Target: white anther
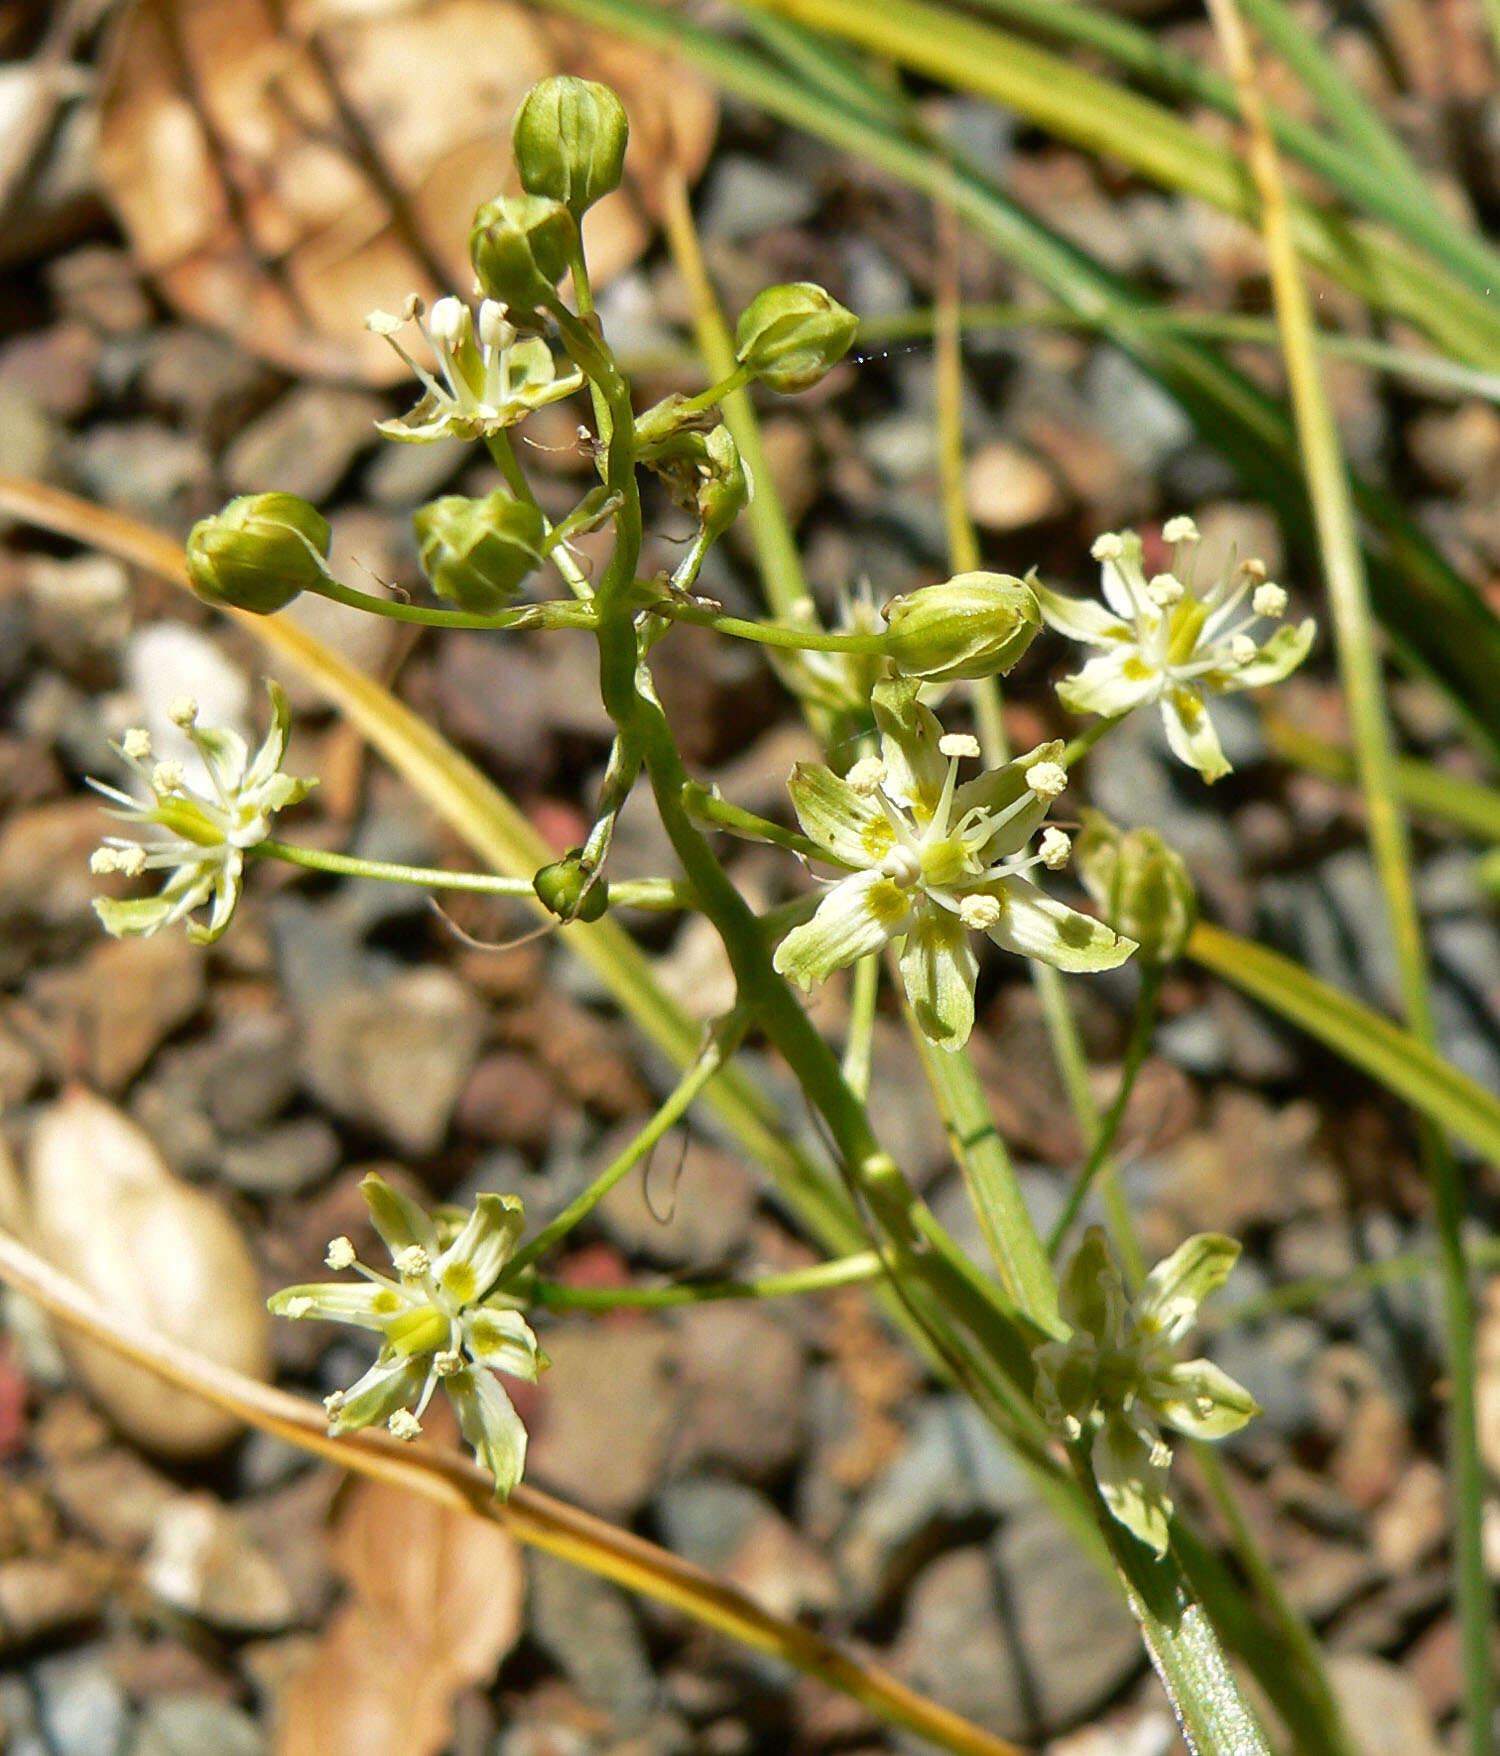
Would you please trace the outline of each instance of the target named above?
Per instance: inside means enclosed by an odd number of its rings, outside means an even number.
[[[335,1419],[341,1414],[346,1402],[345,1392],[336,1391],[327,1395],[322,1399],[324,1408],[330,1420]]]
[[[356,1253],[352,1241],[346,1236],[340,1235],[333,1238],[328,1244],[324,1259],[326,1266],[335,1271],[345,1270],[353,1266],[356,1260]]]
[[[1240,572],[1249,578],[1264,583],[1268,575],[1266,566],[1262,560],[1255,558],[1248,558],[1240,564]]]
[[[1244,666],[1254,662],[1258,655],[1258,648],[1253,638],[1245,634],[1238,634],[1229,643],[1231,656],[1237,665]]]
[[[505,306],[497,301],[486,298],[479,307],[477,331],[481,342],[487,348],[503,349],[509,347],[516,339],[517,331],[507,320]]]
[[[996,896],[986,893],[975,893],[963,897],[959,903],[958,913],[961,923],[968,929],[986,931],[997,923],[1003,914],[1002,904]]]
[[[941,754],[949,758],[979,757],[982,751],[978,739],[971,734],[955,733],[946,733],[939,738],[938,747]]]
[[[450,295],[439,299],[433,306],[429,320],[429,327],[434,341],[440,345],[451,349],[461,342],[472,320],[468,308],[458,299]]]
[[[1164,541],[1173,544],[1198,541],[1200,534],[1193,519],[1186,515],[1177,515],[1167,520],[1162,527],[1162,536]]]
[[[191,695],[183,694],[173,698],[168,708],[168,719],[181,729],[187,730],[195,724],[199,710],[197,701]]]
[[[151,739],[148,731],[141,727],[133,727],[124,733],[121,743],[121,749],[126,758],[137,761],[144,761],[151,756]]]
[[[159,794],[169,794],[183,787],[185,780],[185,769],[183,763],[176,759],[166,759],[156,764],[152,771],[151,782],[153,790]]]
[[[1071,853],[1072,843],[1068,834],[1050,825],[1043,833],[1038,844],[1038,853],[1042,864],[1050,870],[1060,870],[1066,865]]]
[[[311,1314],[315,1308],[315,1302],[312,1297],[305,1295],[298,1295],[287,1300],[283,1309],[283,1314],[290,1319],[300,1319]]]
[[[433,1369],[439,1377],[450,1377],[462,1370],[464,1362],[460,1353],[450,1348],[435,1353],[433,1360]]]
[[[413,1244],[396,1253],[393,1259],[395,1267],[404,1278],[420,1279],[430,1271],[431,1264],[429,1255],[425,1248],[419,1244]]]
[[[921,863],[916,853],[902,844],[890,849],[882,861],[880,868],[882,874],[904,889],[910,888],[919,882],[921,875]]]
[[[403,322],[409,322],[423,315],[426,309],[425,302],[418,293],[413,292],[404,299],[401,309],[401,314]]]
[[[92,852],[89,859],[89,868],[92,874],[100,876],[113,874],[119,870],[119,855],[113,847],[99,847]]]
[[[421,1422],[407,1409],[398,1409],[392,1413],[387,1422],[388,1429],[394,1437],[409,1442],[419,1437],[422,1431]]]
[[[1257,586],[1252,597],[1252,606],[1256,615],[1272,619],[1280,618],[1285,613],[1288,603],[1287,593],[1282,587],[1274,583],[1267,582]]]
[[[1163,608],[1169,608],[1180,602],[1185,595],[1185,587],[1176,577],[1168,573],[1154,575],[1147,585],[1147,595],[1156,606]]]
[[[1117,561],[1124,555],[1125,547],[1122,536],[1117,533],[1102,533],[1093,543],[1090,551],[1093,558],[1099,562]]]
[[[866,756],[857,760],[851,767],[846,777],[849,785],[854,792],[863,797],[873,796],[880,788],[886,776],[886,765],[876,756]]]
[[[403,318],[381,310],[376,310],[369,313],[364,320],[366,329],[372,333],[386,337],[394,336],[403,326]]]
[[[133,878],[140,876],[146,868],[147,857],[145,848],[136,843],[116,848],[116,862],[115,869],[124,875]]]
[[[1025,771],[1025,781],[1028,788],[1042,798],[1054,799],[1067,789],[1068,781],[1067,770],[1058,762],[1042,761],[1034,764]]]

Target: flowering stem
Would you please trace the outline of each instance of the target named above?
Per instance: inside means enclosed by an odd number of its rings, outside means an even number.
[[[871,1069],[871,1051],[880,973],[879,955],[867,955],[856,962],[852,970],[848,1025],[842,1065],[843,1078],[862,1100],[868,1098]]]
[[[800,833],[773,822],[721,798],[702,784],[684,780],[682,804],[689,816],[744,839],[780,846],[804,858],[830,864],[840,863],[827,850]]]
[[[866,1251],[796,1270],[748,1281],[680,1283],[658,1288],[622,1287],[588,1287],[538,1280],[520,1288],[527,1302],[549,1308],[606,1311],[617,1309],[657,1309],[729,1299],[770,1299],[842,1287],[875,1279],[884,1272],[880,1256],[875,1251]]]
[[[761,623],[724,614],[703,602],[685,598],[665,597],[653,589],[648,605],[653,611],[671,619],[709,628],[719,633],[763,645],[801,651],[817,651],[862,654],[882,654],[886,647],[886,636],[880,632],[861,633],[827,632],[810,628],[773,623]]]
[[[1062,765],[1070,769],[1107,734],[1120,724],[1127,715],[1099,718],[1067,744],[1061,758]]]
[[[488,615],[420,606],[351,588],[329,577],[308,588],[328,599],[368,613],[403,622],[458,629],[585,628],[592,626],[592,614],[586,606],[556,601],[521,606]]]
[[[747,1012],[737,1008],[715,1026],[698,1058],[688,1068],[674,1089],[650,1120],[602,1173],[526,1245],[516,1252],[504,1270],[499,1285],[509,1288],[529,1265],[578,1225],[622,1178],[643,1159],[677,1123],[742,1041],[750,1022]]]
[[[246,851],[255,856],[277,858],[306,869],[342,876],[374,879],[435,889],[484,893],[537,901],[531,880],[482,873],[462,872],[374,860],[267,839]],[[670,879],[619,880],[607,886],[610,905],[653,910],[691,909],[695,900],[689,887]]]
[[[1156,1004],[1161,982],[1160,970],[1144,968],[1135,1013],[1115,1097],[1096,1128],[1088,1158],[1047,1241],[1048,1255],[1055,1260],[1094,1182],[1107,1163],[1121,1124],[1137,1077],[1148,1052],[1156,1020]],[[1131,1264],[1133,1283],[1138,1286],[1143,1274],[1133,1229],[1127,1229],[1124,1239],[1117,1239],[1117,1246],[1123,1243],[1137,1260]]]

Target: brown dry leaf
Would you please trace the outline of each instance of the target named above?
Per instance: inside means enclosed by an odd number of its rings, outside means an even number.
[[[476,206],[515,185],[509,149],[510,123],[521,95],[537,78],[562,70],[603,79],[619,90],[633,121],[626,187],[593,210],[584,222],[591,270],[600,283],[636,259],[651,235],[657,185],[668,165],[694,179],[706,162],[717,117],[713,95],[674,63],[507,0],[138,0],[121,22],[101,103],[101,177],[142,266],[189,316],[230,333],[242,346],[292,371],[386,383],[403,375],[393,351],[362,328],[369,310],[396,308],[407,293],[469,292],[466,238]]]
[[[349,1582],[350,1597],[336,1615],[309,1662],[280,1692],[275,1756],[433,1756],[452,1738],[452,1698],[461,1688],[487,1682],[521,1633],[524,1574],[519,1545],[506,1531],[387,1484],[362,1480],[351,1489],[334,1538],[334,1560]]]

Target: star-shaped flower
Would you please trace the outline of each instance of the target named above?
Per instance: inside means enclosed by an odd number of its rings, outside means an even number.
[[[111,835],[90,859],[95,874],[121,873],[132,878],[154,869],[170,873],[156,896],[127,900],[96,897],[94,907],[107,932],[117,937],[151,934],[210,905],[207,924],[188,920],[187,935],[198,944],[216,941],[226,929],[241,895],[245,852],[268,838],[273,814],[304,797],[315,782],[280,773],[290,727],[290,707],[280,686],[268,681],[273,720],[265,740],[252,759],[244,739],[233,729],[200,727],[195,703],[186,697],[172,705],[171,716],[187,735],[202,759],[211,792],[201,792],[189,784],[181,761],[152,761],[151,739],[144,729],[129,730],[116,749],[142,785],[145,800],[93,779],[88,783],[116,806],[108,814],[147,831],[143,840]]]
[[[902,979],[920,1026],[930,1039],[951,1050],[963,1046],[972,1030],[978,962],[969,935],[977,929],[1006,949],[1068,971],[1092,971],[1119,965],[1136,947],[1097,921],[1046,896],[1023,875],[1038,865],[1058,869],[1068,860],[1069,838],[1056,828],[1045,829],[1036,854],[1024,851],[1068,780],[1053,742],[960,785],[956,777],[962,759],[979,756],[978,742],[968,735],[944,735],[933,713],[917,700],[915,683],[881,684],[874,698],[882,755],[862,758],[843,779],[821,764],[797,764],[788,785],[803,830],[847,875],[832,883],[811,919],[789,932],[775,953],[775,968],[806,987],[900,937]]]
[[[1312,619],[1282,627],[1261,642],[1249,631],[1263,619],[1278,620],[1286,611],[1286,591],[1266,579],[1264,566],[1254,560],[1230,566],[1201,593],[1193,582],[1193,553],[1200,537],[1191,519],[1182,516],[1167,521],[1162,535],[1175,546],[1174,569],[1146,578],[1140,536],[1130,531],[1101,535],[1091,551],[1102,564],[1103,603],[1072,598],[1032,582],[1045,621],[1058,632],[1102,650],[1058,687],[1059,697],[1070,710],[1114,717],[1152,700],[1159,703],[1172,753],[1211,782],[1231,771],[1207,709],[1206,696],[1280,682],[1305,659],[1316,631]]]
[[[316,1318],[353,1324],[376,1332],[382,1339],[376,1362],[351,1388],[325,1398],[331,1436],[383,1423],[398,1438],[413,1439],[421,1432],[420,1418],[440,1383],[458,1412],[463,1437],[495,1480],[497,1494],[505,1498],[522,1477],[528,1436],[495,1372],[534,1382],[546,1362],[532,1330],[510,1300],[492,1290],[516,1246],[523,1224],[522,1202],[516,1197],[485,1193],[461,1222],[442,1224],[372,1172],[360,1184],[375,1227],[391,1255],[396,1276],[383,1275],[359,1262],[348,1238],[334,1238],[325,1260],[336,1270],[354,1268],[362,1282],[301,1284],[279,1291],[268,1301],[272,1313],[294,1319]]]
[[[405,416],[377,423],[378,430],[394,439],[424,443],[450,436],[472,441],[516,424],[537,408],[570,395],[583,385],[582,373],[570,372],[559,379],[551,350],[541,336],[520,336],[499,302],[487,299],[479,305],[477,322],[468,305],[448,295],[438,300],[424,322],[422,301],[412,297],[400,317],[377,311],[366,319],[367,328],[386,338],[424,386],[424,395]],[[415,322],[435,358],[439,377],[420,365],[396,338],[407,321]]]
[[[1160,1424],[1194,1438],[1217,1439],[1236,1431],[1260,1411],[1251,1394],[1206,1358],[1177,1362],[1174,1351],[1196,1321],[1199,1305],[1226,1280],[1240,1252],[1240,1245],[1221,1234],[1194,1235],[1151,1271],[1133,1304],[1099,1227],[1087,1231],[1060,1284],[1060,1311],[1073,1332],[1067,1340],[1046,1341],[1032,1351],[1037,1370],[1036,1400],[1045,1417],[1072,1442],[1089,1441],[1089,1462],[1103,1500],[1114,1517],[1158,1554],[1166,1552],[1172,1505],[1167,1472],[1173,1452],[1160,1433]]]

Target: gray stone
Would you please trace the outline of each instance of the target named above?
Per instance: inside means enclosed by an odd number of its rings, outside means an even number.
[[[744,1245],[758,1196],[758,1181],[740,1159],[697,1140],[688,1141],[678,1176],[672,1162],[681,1148],[665,1142],[661,1149],[660,1184],[654,1185],[650,1202],[640,1176],[626,1178],[601,1202],[598,1212],[607,1232],[626,1250],[660,1264],[704,1268],[724,1263]],[[601,1143],[597,1154],[602,1164],[629,1138],[627,1133]],[[668,1192],[659,1198],[657,1187]]]
[[[1007,1523],[991,1544],[957,1549],[932,1564],[918,1578],[907,1601],[906,1618],[893,1655],[899,1673],[961,1713],[1008,1738],[1031,1742],[1071,1727],[1113,1695],[1145,1663],[1137,1631],[1122,1599],[1050,1515],[1036,1506]]]
[[[424,1154],[440,1145],[461,1091],[478,1055],[483,1028],[483,1010],[469,990],[442,967],[426,967],[403,972],[379,990],[353,989],[337,993],[309,1012],[301,1065],[309,1087],[333,1112],[381,1133],[409,1153]]]
[[[701,1464],[721,1466],[753,1479],[770,1479],[789,1466],[799,1451],[802,1429],[801,1398],[804,1361],[801,1346],[790,1330],[768,1311],[752,1303],[731,1303],[691,1307],[682,1314],[679,1357],[681,1377],[679,1421],[672,1449],[674,1467],[682,1469]]]
[[[801,176],[744,154],[726,154],[716,160],[703,208],[701,226],[706,237],[737,241],[757,238],[770,229],[799,225],[811,216],[816,206],[816,192]]]
[[[379,439],[373,424],[388,413],[383,400],[367,392],[322,384],[306,384],[293,389],[241,433],[224,459],[225,480],[236,494],[275,490],[296,493],[316,504],[326,498],[349,470],[356,457]]]
[[[1120,351],[1112,347],[1101,347],[1092,354],[1085,372],[1085,395],[1098,423],[1119,452],[1136,468],[1147,474],[1156,471],[1170,454],[1192,439],[1192,425],[1178,403]]]
[[[1314,1432],[1318,1418],[1309,1383],[1310,1367],[1328,1342],[1323,1330],[1303,1317],[1284,1316],[1252,1326],[1236,1325],[1214,1335],[1204,1350],[1232,1377],[1250,1389],[1264,1413],[1248,1432],[1264,1427],[1290,1439]]]
[[[250,1139],[225,1142],[217,1159],[221,1178],[233,1187],[258,1195],[291,1194],[310,1188],[327,1178],[340,1160],[340,1142],[334,1129],[320,1117],[303,1117],[266,1129]]]
[[[92,1647],[60,1654],[38,1661],[32,1672],[40,1700],[39,1750],[43,1748],[52,1756],[117,1756],[124,1743],[130,1714],[125,1694],[113,1678],[103,1648]],[[23,1737],[7,1747],[11,1756],[32,1756]]]
[[[621,1730],[632,1730],[648,1716],[656,1704],[658,1690],[650,1659],[630,1600],[621,1589],[565,1561],[543,1554],[528,1556],[531,1587],[528,1608],[532,1633],[588,1702],[608,1712]]]
[[[121,423],[102,423],[87,430],[72,442],[73,466],[88,495],[109,505],[123,507],[158,521],[180,524],[206,506],[212,494],[213,470],[207,450],[198,438],[154,421],[142,420]]]
[[[292,1099],[297,1081],[295,1026],[283,1012],[261,1011],[232,1016],[214,1035],[204,1073],[204,1092],[208,1111],[216,1126],[230,1134],[243,1134],[274,1120]]]
[[[363,476],[370,497],[382,506],[400,510],[411,508],[441,492],[472,455],[468,442],[456,439],[441,439],[426,444],[392,443],[383,445]]]
[[[185,1695],[164,1695],[147,1702],[131,1746],[131,1756],[265,1756],[268,1747],[265,1735],[250,1714],[230,1704],[205,1697]]]

